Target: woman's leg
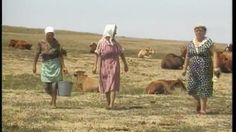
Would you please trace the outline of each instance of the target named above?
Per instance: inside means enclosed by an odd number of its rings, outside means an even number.
[[[116,91],[111,91],[110,101],[111,99],[110,106],[108,107],[113,108],[114,107],[114,103],[116,95]]]
[[[52,98],[52,92],[53,94],[52,87],[52,83],[47,83],[49,82],[45,83],[45,89],[46,93],[50,95]],[[52,105],[53,99],[51,99],[50,105]]]
[[[193,96],[194,98],[197,102],[196,111],[199,112],[200,112],[201,108],[200,101],[200,97],[198,96]]]
[[[200,113],[202,114],[206,114],[206,109],[207,101],[207,97],[202,97],[200,98],[201,108]]]
[[[110,105],[110,91],[105,93],[106,95],[106,99],[109,107]]]
[[[52,83],[45,83],[45,89],[46,93],[50,95],[51,97],[52,95]]]
[[[57,82],[53,82],[52,85],[52,102],[54,106],[55,108],[56,106],[57,92],[58,87],[58,83]]]

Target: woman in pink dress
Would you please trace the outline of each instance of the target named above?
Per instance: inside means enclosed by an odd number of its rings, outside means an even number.
[[[116,32],[118,27],[114,24],[109,24],[111,25],[106,25],[103,35],[103,36],[99,41],[97,47],[95,51],[96,56],[94,68],[93,69],[93,73],[96,73],[97,67],[97,63],[99,63],[99,89],[100,93],[105,93],[108,105],[107,109],[111,109],[114,107],[114,103],[116,94],[116,92],[119,92],[120,84],[120,69],[119,56],[120,56],[124,64],[124,71],[127,72],[128,70],[127,62],[126,61],[123,50],[121,46],[115,39]]]

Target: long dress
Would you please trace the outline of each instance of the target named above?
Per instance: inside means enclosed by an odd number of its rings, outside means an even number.
[[[205,40],[203,40],[202,45],[199,47],[195,48],[194,42],[192,40],[187,46],[188,52],[187,54],[189,58],[189,62],[188,81],[187,86],[189,95],[191,95],[201,97],[208,97],[212,96],[213,88],[213,84],[212,80],[213,74],[213,64],[212,62],[210,48],[213,44],[212,40],[209,38],[205,38]]]
[[[102,93],[106,93],[110,91],[119,91],[120,87],[120,66],[119,57],[123,51],[121,45],[116,41],[115,40],[111,42],[107,41],[105,38],[101,38],[103,39],[99,40],[97,47],[95,51],[98,54],[100,62],[99,71],[99,91]]]

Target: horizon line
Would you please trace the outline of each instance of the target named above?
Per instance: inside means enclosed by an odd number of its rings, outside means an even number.
[[[124,38],[139,39],[149,39],[163,41],[178,41],[187,42],[190,40],[186,40],[170,39],[159,39],[155,38],[141,37],[129,36],[125,36],[121,35],[121,36],[118,35],[116,36],[122,38],[126,37]],[[93,32],[79,31],[67,29],[56,29],[56,31],[63,31],[72,32],[83,33],[94,34],[103,36],[101,35],[103,34]],[[2,25],[2,27],[5,26],[13,27],[24,28],[36,29],[40,29],[44,30],[44,28],[36,27],[24,26],[8,25]],[[223,42],[216,42],[214,43],[223,44],[227,44],[229,43]]]

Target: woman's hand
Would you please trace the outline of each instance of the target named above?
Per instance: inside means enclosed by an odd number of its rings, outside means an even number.
[[[94,67],[92,71],[93,74],[96,74],[97,67]]]
[[[33,73],[36,73],[36,66],[33,66],[33,70],[32,68]]]
[[[68,74],[68,70],[65,66],[63,69],[64,74]]]
[[[124,66],[124,71],[127,72],[128,72],[128,68],[127,64],[125,65]]]
[[[214,68],[213,73],[217,78],[219,78],[221,74],[220,69],[221,68]]]
[[[183,70],[182,75],[183,76],[187,75],[186,74],[186,70]]]

